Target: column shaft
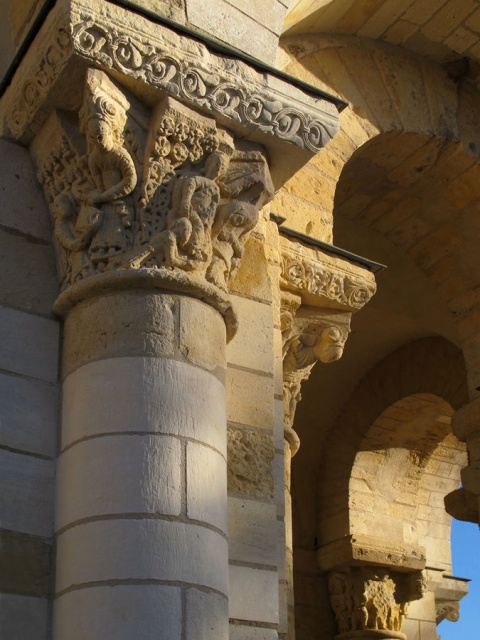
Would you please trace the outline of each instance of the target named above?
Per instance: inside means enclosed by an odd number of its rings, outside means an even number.
[[[57,543],[56,599],[54,621],[54,640],[161,639],[228,638],[228,552],[226,534],[226,429],[224,376],[225,364],[225,323],[218,312],[197,299],[161,293],[131,292],[106,295],[79,304],[70,312],[65,325],[63,418],[56,519]]]

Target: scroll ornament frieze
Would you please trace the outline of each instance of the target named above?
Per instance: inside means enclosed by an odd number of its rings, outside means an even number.
[[[71,114],[54,113],[32,145],[38,172],[53,218],[59,277],[63,289],[100,273],[144,269],[168,272],[169,278],[187,274],[226,293],[229,281],[239,268],[246,239],[258,220],[259,209],[273,194],[266,158],[261,146],[237,143],[229,132],[216,126],[215,120],[198,114],[172,99],[166,98],[151,111],[131,99],[103,71],[88,69],[82,106],[78,118]]]
[[[131,33],[90,17],[84,17],[73,29],[73,38],[76,51],[91,61],[95,61],[104,67],[116,70],[124,74],[143,79],[150,85],[160,88],[169,94],[232,119],[246,126],[252,125],[264,132],[292,142],[315,153],[328,142],[336,131],[336,123],[325,120],[320,121],[314,114],[296,107],[284,98],[265,88],[254,87],[234,72],[227,72],[228,65],[209,69],[200,56],[180,56],[177,50],[166,42],[147,44],[140,38]]]
[[[331,605],[335,615],[341,638],[357,638],[359,632],[369,632],[368,637],[374,637],[405,638],[401,630],[410,602],[422,598],[426,589],[426,581],[421,571],[409,573],[399,573],[380,567],[354,567],[347,571],[334,572],[330,574],[328,583]]]
[[[71,14],[67,16],[62,12],[58,20],[44,32],[42,46],[31,68],[24,73],[11,105],[6,113],[9,129],[14,136],[21,137],[30,124],[35,126],[36,114],[50,94],[61,74],[73,58],[107,72],[114,71],[184,102],[194,109],[199,108],[250,129],[291,143],[316,154],[338,131],[337,110],[324,100],[299,95],[286,83],[269,80],[241,61],[212,53],[203,45],[185,38],[166,28],[137,20],[133,29],[131,12],[116,10],[108,17],[72,2]]]
[[[376,289],[374,283],[345,272],[327,267],[320,262],[284,248],[282,252],[281,269],[281,283],[283,287],[290,290],[307,292],[314,295],[323,297],[335,303],[349,307],[353,310],[361,309],[370,299],[374,294]]]

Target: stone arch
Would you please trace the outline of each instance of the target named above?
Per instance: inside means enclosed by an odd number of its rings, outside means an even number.
[[[350,535],[350,507],[349,498],[350,482],[358,453],[363,450],[374,437],[378,438],[379,429],[383,429],[384,445],[388,444],[388,438],[402,439],[402,420],[392,417],[392,413],[407,415],[404,404],[415,404],[406,398],[416,398],[417,406],[428,406],[431,398],[439,398],[438,403],[443,403],[443,419],[437,424],[437,433],[430,448],[440,445],[451,430],[441,431],[439,425],[446,424],[449,428],[447,417],[467,401],[466,372],[461,351],[445,339],[432,337],[418,340],[398,349],[378,363],[355,389],[338,417],[335,428],[331,430],[323,448],[324,455],[319,464],[319,490],[317,503],[318,523],[318,545],[324,546],[344,535]],[[391,424],[390,434],[386,433],[385,424]],[[429,449],[425,443],[419,449],[425,452]],[[412,443],[411,451],[419,447]]]
[[[449,403],[435,395],[422,393],[411,395],[396,401],[384,410],[370,426],[361,443],[353,464],[349,484],[348,506],[349,510],[349,535],[366,537],[382,548],[392,545],[420,556],[425,555],[427,565],[451,571],[450,540],[450,516],[446,513],[443,502],[445,495],[458,487],[461,467],[466,463],[465,447],[458,442],[451,432],[450,422],[453,409]]]
[[[276,197],[273,211],[287,218],[287,225],[357,253],[362,251],[350,239],[355,237],[355,224],[382,235],[406,253],[425,273],[437,289],[457,323],[459,344],[463,347],[469,371],[471,395],[475,395],[480,382],[480,365],[477,346],[475,313],[480,276],[475,240],[478,236],[478,203],[480,199],[480,129],[476,121],[480,99],[478,90],[460,79],[452,80],[444,67],[389,44],[351,36],[312,35],[284,39],[283,65],[286,71],[324,90],[333,91],[350,103],[340,116],[340,132]],[[348,224],[351,231],[343,233]]]

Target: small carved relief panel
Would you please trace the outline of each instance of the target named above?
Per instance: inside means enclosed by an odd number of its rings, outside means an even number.
[[[226,292],[229,280],[238,269],[247,237],[257,222],[260,207],[274,195],[265,154],[260,146],[237,142],[227,130],[218,128],[214,119],[197,113],[171,98],[165,98],[151,110],[121,89],[102,71],[89,69],[86,77],[80,114],[54,112],[32,144],[32,152],[53,218],[59,277],[63,288],[102,272],[147,268],[189,273],[207,281]]]

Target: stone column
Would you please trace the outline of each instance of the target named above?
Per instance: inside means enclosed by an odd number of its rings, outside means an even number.
[[[372,274],[343,260],[326,255],[301,243],[282,238],[281,296],[281,320],[283,359],[284,445],[286,562],[288,621],[287,639],[295,639],[292,509],[291,484],[291,460],[300,447],[300,438],[294,429],[295,409],[301,400],[302,383],[308,379],[316,363],[330,364],[341,358],[350,330],[351,315],[363,306],[375,292],[375,282]]]
[[[56,526],[57,541],[54,640],[121,638],[228,638],[228,553],[226,531],[225,322],[218,311],[194,297],[132,289],[94,296],[77,304],[67,313],[65,325],[62,436],[58,463]]]
[[[61,291],[54,310],[65,318],[63,360],[63,418],[57,478],[55,640],[162,637],[171,639],[228,638],[228,566],[226,480],[225,344],[235,331],[236,322],[226,289],[229,280],[239,267],[245,241],[258,220],[259,207],[274,194],[265,157],[260,145],[239,143],[210,117],[203,116],[168,97],[160,101],[149,114],[134,107],[132,97],[100,70],[87,69],[78,128],[72,118],[54,111],[33,142],[32,152],[53,218]],[[136,126],[141,119],[149,125],[146,133]]]

